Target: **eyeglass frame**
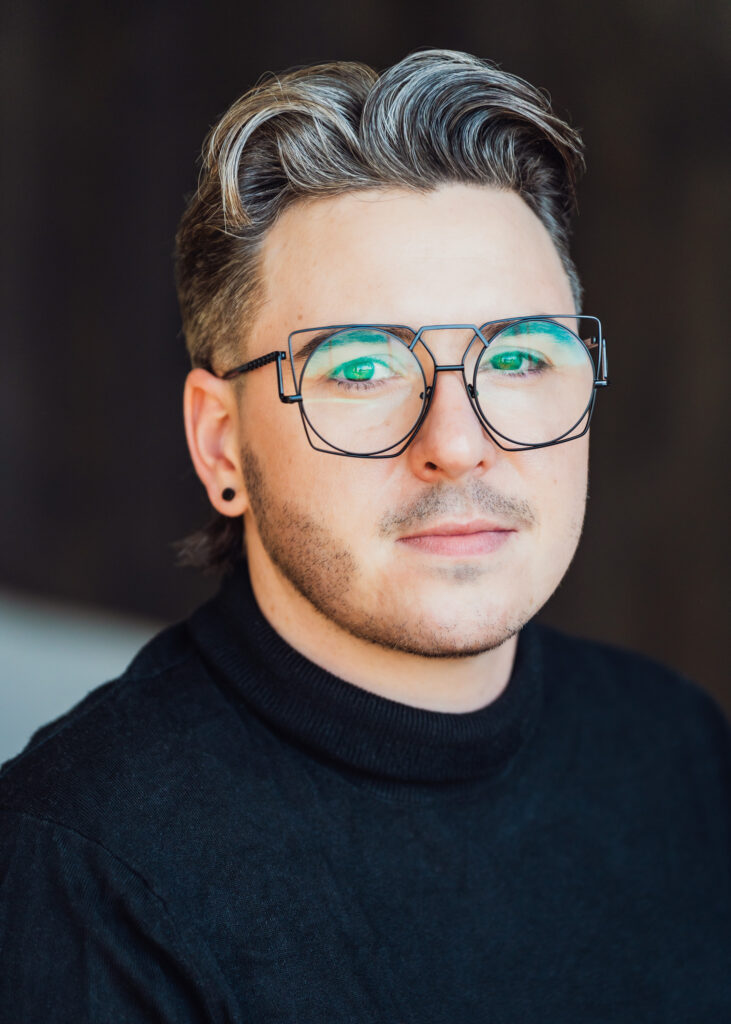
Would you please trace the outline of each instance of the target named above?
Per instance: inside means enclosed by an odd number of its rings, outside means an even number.
[[[281,362],[287,359],[287,351],[276,350],[216,375],[220,379],[228,381],[276,361],[279,398],[283,404],[298,404],[307,440],[313,449],[324,453],[354,458],[371,459],[394,458],[403,453],[415,438],[429,411],[436,387],[437,375],[440,371],[461,371],[467,397],[479,423],[494,443],[503,451],[523,451],[550,447],[580,438],[588,432],[594,410],[597,390],[609,386],[606,341],[599,318],[589,315],[572,313],[568,314],[543,314],[504,318],[486,322],[480,325],[460,323],[423,325],[415,333],[409,345],[396,335],[392,335],[412,353],[419,340],[434,364],[434,373],[431,386],[426,383],[422,410],[416,422],[406,435],[389,447],[374,453],[353,453],[337,447],[323,438],[308,420],[300,388],[309,361],[316,349],[307,356],[297,381],[292,346],[293,339],[298,335],[324,331],[336,333],[345,330],[371,328],[383,331],[405,330],[413,333],[413,328],[399,324],[353,323],[298,329],[288,335],[289,358],[295,394],[286,395]],[[509,441],[487,421],[477,401],[474,385],[467,381],[465,362],[470,350],[478,338],[486,348],[506,329],[516,324],[535,321],[556,321],[561,319],[590,320],[597,326],[597,339],[592,346],[598,349],[596,359],[592,357],[589,347],[579,335],[575,335],[589,356],[594,376],[590,398],[581,416],[565,433],[552,441],[506,447],[498,438]],[[472,330],[473,336],[463,354],[461,363],[440,365],[421,335],[428,330]],[[484,329],[498,324],[503,326],[489,341],[481,334]],[[310,430],[329,447],[324,449],[313,443]],[[571,433],[585,420],[585,425],[579,433]],[[390,450],[400,444],[397,451]],[[477,373],[478,358],[474,368]]]

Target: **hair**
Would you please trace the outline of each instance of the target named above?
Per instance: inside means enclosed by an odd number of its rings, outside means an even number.
[[[192,365],[219,372],[232,362],[240,362],[247,334],[265,294],[260,271],[261,248],[270,228],[287,208],[298,201],[330,197],[352,191],[399,187],[426,193],[448,183],[486,185],[517,192],[546,227],[569,278],[576,307],[580,311],[581,285],[569,252],[571,221],[576,205],[576,186],[584,165],[581,136],[552,112],[549,95],[491,63],[461,52],[428,49],[410,55],[381,74],[359,62],[335,62],[297,69],[281,76],[268,75],[229,108],[205,139],[199,184],[182,217],[176,241],[176,279],[184,333]],[[178,545],[179,562],[201,568],[226,569],[243,556],[243,519],[216,514],[211,523]]]

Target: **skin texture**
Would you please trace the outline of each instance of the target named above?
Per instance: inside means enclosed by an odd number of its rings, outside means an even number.
[[[279,403],[274,365],[255,370],[236,386],[197,368],[188,377],[185,396],[186,430],[194,464],[214,506],[226,515],[245,515],[246,546],[254,592],[263,613],[284,639],[310,659],[344,679],[391,699],[436,711],[471,711],[494,700],[509,682],[518,631],[549,598],[566,572],[580,537],[586,499],[588,437],[536,451],[504,452],[493,443],[473,413],[459,373],[440,373],[428,416],[408,450],[392,460],[359,460],[318,452],[308,446],[297,407]],[[568,280],[545,228],[517,194],[479,186],[450,185],[426,194],[395,190],[356,193],[295,205],[273,226],[264,245],[262,271],[267,298],[249,336],[243,360],[284,347],[291,330],[333,323],[372,322],[420,325],[449,322],[474,323],[530,313],[569,313],[574,309]],[[492,551],[444,553],[403,539],[416,533],[479,518],[509,530]],[[465,345],[463,331],[442,331],[429,335],[429,345],[441,363],[460,362]],[[227,504],[219,497],[224,487],[234,487],[237,498]]]

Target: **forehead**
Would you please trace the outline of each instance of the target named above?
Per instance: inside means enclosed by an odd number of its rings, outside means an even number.
[[[357,192],[292,205],[271,229],[263,246],[261,266],[266,299],[260,319],[263,325],[291,330],[298,327],[357,321],[400,322],[414,326],[439,322],[483,322],[488,319],[534,312],[570,312],[573,307],[568,279],[547,231],[518,194],[483,186],[449,185],[428,193],[389,189]]]

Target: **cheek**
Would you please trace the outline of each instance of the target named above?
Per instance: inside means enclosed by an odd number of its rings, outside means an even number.
[[[579,442],[569,442],[565,447],[576,444],[577,449],[567,463],[559,468],[563,471],[557,477],[554,490],[560,497],[560,506],[557,511],[566,533],[572,556],[581,534],[586,506],[588,475],[588,446],[579,447]]]
[[[268,446],[268,451],[263,453],[268,479],[278,492],[280,506],[289,506],[326,527],[330,534],[356,548],[359,538],[373,531],[373,521],[378,518],[379,500],[384,484],[378,463],[319,452],[309,445],[298,416],[297,431],[285,439],[279,434],[276,444]]]
[[[243,392],[240,408],[239,436],[242,447],[254,452],[265,474],[269,493],[281,508],[289,504],[328,525],[331,530],[343,537],[347,537],[350,529],[357,527],[361,533],[369,521],[377,519],[384,494],[388,491],[389,481],[399,460],[364,460],[324,453],[313,449],[308,441],[298,407],[283,405],[279,400],[275,389],[265,387],[263,381],[252,381],[250,388]]]
[[[585,437],[553,448],[541,449],[525,453],[524,480],[531,493],[538,517],[539,527],[546,542],[550,542],[549,532],[556,541],[563,535],[570,540],[577,540],[582,528],[586,501],[588,473],[588,443]]]

